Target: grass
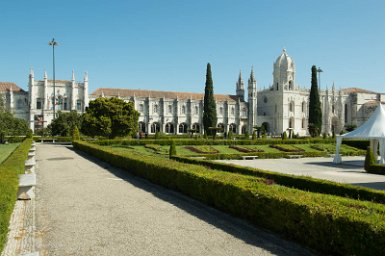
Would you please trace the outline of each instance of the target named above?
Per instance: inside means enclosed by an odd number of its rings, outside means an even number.
[[[0,144],[0,163],[2,163],[20,144],[21,143],[12,143],[8,144]]]
[[[170,145],[148,144],[145,146],[113,145],[109,146],[111,148],[119,148],[125,152],[136,152],[145,155],[154,155],[168,157]],[[331,154],[335,153],[335,144],[318,143],[316,144],[306,144],[284,145],[285,147],[289,147],[294,146],[307,152],[312,152],[316,153],[320,152],[325,151]],[[242,153],[235,149],[231,148],[227,145],[213,145],[209,146],[193,146],[193,147],[209,152],[215,150],[217,150],[219,154],[237,155]],[[265,153],[281,153],[283,152],[275,148],[270,147],[270,144],[264,145],[245,145],[239,146],[245,148],[256,149],[264,152]],[[198,153],[187,149],[185,145],[176,146],[177,156],[184,156],[188,157],[193,156],[201,156],[203,153]],[[341,154],[348,154],[352,152],[357,152],[358,149],[347,145],[341,144]]]

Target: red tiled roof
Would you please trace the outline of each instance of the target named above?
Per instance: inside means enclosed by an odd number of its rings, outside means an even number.
[[[91,94],[94,97],[99,97],[102,95],[109,97],[122,97],[122,98],[134,96],[139,97],[163,98],[172,99],[177,99],[175,98],[184,99],[202,100],[205,94],[201,93],[175,92],[167,91],[142,90],[130,89],[105,88],[99,88]],[[238,97],[236,95],[232,95],[214,94],[216,101],[237,101]]]
[[[9,91],[12,89],[13,92],[20,92],[20,91],[24,92],[24,90],[22,89],[14,83],[10,82],[0,82],[0,92],[4,92]]]
[[[376,92],[371,91],[364,89],[353,87],[352,88],[348,88],[342,89],[342,92],[347,93],[371,93],[375,94]]]

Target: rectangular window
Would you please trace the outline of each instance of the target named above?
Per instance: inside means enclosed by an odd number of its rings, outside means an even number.
[[[36,103],[36,109],[42,109],[43,105],[43,99],[39,98],[37,98]]]
[[[139,104],[139,112],[143,112],[144,111],[144,107],[143,104]]]
[[[76,109],[77,111],[81,111],[82,109],[82,101],[81,100],[77,100],[76,103]]]

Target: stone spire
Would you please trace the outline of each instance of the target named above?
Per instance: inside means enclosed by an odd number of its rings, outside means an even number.
[[[46,80],[48,79],[47,73],[48,72],[44,71],[44,78],[43,76],[44,80]]]
[[[72,81],[75,81],[75,74],[73,69],[72,72]]]
[[[240,71],[238,80],[236,84],[236,93],[239,99],[244,100],[244,80],[243,82],[241,71]]]

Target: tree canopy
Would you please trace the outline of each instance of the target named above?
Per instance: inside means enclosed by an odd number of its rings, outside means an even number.
[[[16,118],[9,112],[5,111],[0,111],[0,133],[4,135],[11,136],[21,136],[26,135],[29,130],[29,129],[28,125],[26,121],[22,119]]]
[[[63,112],[59,111],[58,114],[57,118],[54,119],[48,126],[48,127],[50,131],[53,136],[59,135],[60,136],[71,136],[74,128],[76,127],[79,129],[81,126],[82,120],[82,116],[75,111],[72,111],[68,113]]]
[[[205,88],[204,103],[203,122],[205,133],[208,135],[212,135],[212,133],[217,131],[208,128],[212,127],[216,127],[217,123],[216,102],[215,103],[213,84],[211,69],[211,66],[209,62],[207,65],[206,79]]]
[[[83,120],[81,129],[82,133],[93,137],[98,136],[113,138],[120,136],[135,135],[138,128],[138,124],[139,112],[136,111],[132,102],[125,102],[121,99],[117,98],[98,98],[89,102],[89,106],[86,110],[86,112],[83,116]]]
[[[311,71],[311,86],[309,104],[309,132],[312,137],[319,136],[321,132],[322,124],[322,115],[321,106],[318,89],[317,76],[317,69],[315,65],[313,65]]]

